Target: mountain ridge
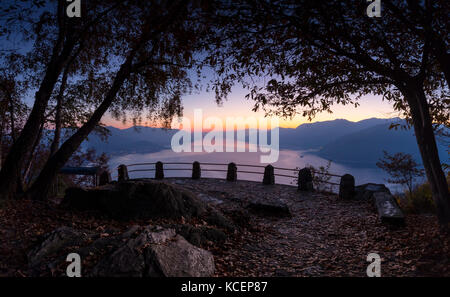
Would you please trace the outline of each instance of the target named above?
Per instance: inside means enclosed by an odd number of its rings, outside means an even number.
[[[301,124],[295,128],[280,128],[280,149],[301,150],[309,150],[316,155],[334,162],[356,167],[375,167],[377,160],[383,156],[383,149],[391,153],[401,152],[409,153],[421,164],[420,156],[413,130],[389,129],[390,124],[399,124],[404,125],[405,121],[399,118],[380,119],[375,117],[355,122],[342,119],[327,121]],[[99,153],[104,152],[111,155],[118,155],[138,153],[152,153],[171,148],[171,137],[179,130],[140,126],[122,129],[111,127],[107,127],[111,134],[105,142],[97,135],[90,135],[88,140],[83,145],[87,148],[94,148]],[[439,143],[441,162],[449,162],[445,144]]]

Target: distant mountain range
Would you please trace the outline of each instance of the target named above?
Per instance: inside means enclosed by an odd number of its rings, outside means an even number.
[[[171,147],[171,137],[179,130],[147,127],[133,127],[125,129],[120,129],[110,126],[106,127],[110,132],[110,135],[105,142],[97,135],[91,134],[88,139],[83,145],[88,148],[94,148],[99,153],[104,152],[113,155],[117,155],[139,153],[150,153],[172,148]]]
[[[361,129],[344,135],[327,142],[317,153],[321,157],[343,164],[354,167],[375,167],[376,162],[383,156],[383,149],[391,154],[399,152],[411,154],[418,163],[422,163],[420,154],[413,130],[397,129],[389,129],[391,123],[395,123],[404,124],[404,121],[397,119]],[[438,148],[441,162],[449,162],[449,155],[447,152],[449,148],[448,143],[437,137]]]
[[[303,124],[294,129],[290,128],[280,128],[280,149],[303,150],[310,150],[310,152],[328,160],[354,167],[374,167],[378,159],[382,157],[384,149],[390,153],[402,152],[411,154],[420,163],[420,156],[413,130],[389,129],[390,123],[404,124],[404,120],[398,118],[384,119],[372,118],[356,122],[340,119],[328,121]],[[170,148],[171,138],[178,130],[146,127],[135,127],[121,130],[113,127],[107,127],[111,133],[106,142],[95,135],[91,135],[83,145],[111,155],[117,155],[137,153],[148,153],[155,152]],[[448,144],[438,140],[441,162],[449,162],[449,156],[447,152]]]
[[[418,163],[421,163],[421,159],[415,136],[412,128],[408,130],[402,129],[389,129],[391,124],[397,124],[404,125],[405,121],[399,118],[384,119],[372,118],[356,122],[340,119],[329,121],[303,124],[294,129],[280,129],[280,146],[283,148],[293,149],[314,150],[313,153],[323,158],[339,163],[354,167],[375,167],[377,162],[383,155],[383,150],[392,153],[401,152],[411,154]],[[442,162],[449,162],[449,156],[447,152],[449,144],[437,137],[440,158]]]
[[[387,119],[382,119],[372,118],[357,122],[353,122],[343,119],[338,119],[330,121],[317,122],[313,123],[305,123],[293,129],[285,128],[280,129],[280,147],[292,149],[318,149],[325,146],[329,143],[338,139],[343,136],[358,132],[365,129],[379,125],[394,122],[398,122],[399,118]]]

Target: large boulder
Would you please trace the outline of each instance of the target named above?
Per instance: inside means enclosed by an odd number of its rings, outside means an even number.
[[[89,257],[93,262],[88,267],[82,266],[82,275],[97,277],[151,277],[156,276],[179,277],[208,277],[213,276],[215,268],[213,255],[209,252],[191,244],[175,232],[175,230],[158,226],[148,226],[144,227],[134,226],[125,232],[107,237],[95,234],[88,238],[82,235],[78,241],[72,236],[90,233],[83,231],[79,231],[66,227],[54,231],[48,234],[40,245],[31,250],[29,254],[30,268],[34,271],[34,275],[48,275],[49,271],[53,274],[58,267],[66,267],[65,258],[67,251],[78,253],[83,261]],[[64,269],[60,269],[59,274],[64,275]]]
[[[147,181],[126,181],[94,188],[87,189],[81,188],[67,188],[63,204],[69,207],[82,210],[99,210],[116,219],[180,218],[182,217],[189,218],[194,216],[198,216],[206,211],[206,205],[192,193],[177,186],[162,182],[149,180]]]
[[[183,218],[188,219],[193,217],[202,219],[211,224],[225,229],[229,231],[234,231],[235,227],[233,223],[220,212],[212,206],[198,198],[195,194],[179,186],[160,181],[148,180],[129,180],[93,188],[80,188],[76,187],[68,188],[62,203],[67,207],[80,210],[97,210],[109,216],[114,219],[126,220],[143,219],[164,218],[179,219]]]
[[[181,236],[177,234],[174,229],[167,229],[159,227],[153,227],[147,226],[141,231],[137,237],[131,238],[124,244],[104,258],[94,267],[91,275],[105,277],[127,276],[170,277],[209,277],[213,275],[215,268],[213,255],[209,252],[194,246],[188,242]]]
[[[172,277],[209,277],[213,276],[215,269],[213,255],[209,252],[194,246],[187,242],[181,235],[176,235],[176,236],[165,242],[165,244],[159,244],[151,245],[145,252],[148,263],[148,269],[146,272],[145,270],[146,276],[151,276],[159,277],[163,276]]]

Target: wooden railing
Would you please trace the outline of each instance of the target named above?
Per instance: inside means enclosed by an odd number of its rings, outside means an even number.
[[[293,179],[297,178],[297,185],[299,190],[310,191],[314,190],[313,181],[313,172],[311,168],[307,167],[299,169],[276,167],[269,165],[265,166],[259,165],[228,163],[230,164],[218,163],[212,163],[206,162],[201,164],[197,161],[192,163],[188,162],[171,162],[137,163],[125,165],[125,164],[118,166],[118,181],[129,180],[128,174],[134,172],[154,172],[154,179],[164,179],[164,171],[192,171],[192,179],[197,179],[201,178],[201,172],[227,172],[226,181],[237,181],[237,173],[258,174],[262,174],[263,178],[262,183],[268,185],[275,184],[275,176],[287,177]],[[315,172],[316,175],[331,176],[329,177],[340,178],[340,182],[338,183],[327,180],[321,180],[321,182],[339,186],[339,192],[342,193],[342,186],[350,188],[343,192],[354,191],[354,177],[348,174],[342,176],[336,174],[325,172]],[[191,167],[173,168],[165,168],[164,165],[191,165]],[[227,166],[227,169],[205,168],[201,168],[201,165],[208,166]],[[251,171],[251,169],[242,170],[238,170],[237,168],[263,168],[265,172],[257,171]],[[297,174],[296,176],[275,172],[276,171],[289,171]],[[150,166],[154,166],[151,168],[140,168],[140,166]]]
[[[111,178],[109,173],[105,168],[101,167],[73,167],[67,166],[60,169],[59,174],[70,175],[76,175],[91,176],[93,177],[92,182],[93,186],[95,186],[107,183],[111,181]]]

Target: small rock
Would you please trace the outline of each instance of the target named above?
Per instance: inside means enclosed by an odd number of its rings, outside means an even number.
[[[373,194],[377,192],[385,192],[390,194],[390,190],[384,185],[382,184],[378,184],[369,183],[357,186],[356,185],[355,192],[355,198],[356,200],[360,200],[369,201],[373,199]]]
[[[403,213],[392,195],[388,193],[384,192],[377,192],[373,194],[374,202],[378,212],[379,217],[383,223],[388,223],[396,225],[402,225],[405,223],[405,219]]]
[[[28,252],[27,256],[28,260],[30,266],[34,266],[39,264],[48,256],[55,253],[64,248],[68,246],[78,245],[88,238],[87,233],[78,231],[68,227],[63,226],[57,229],[46,235],[42,243],[38,245]]]
[[[279,201],[270,201],[254,200],[249,203],[248,208],[256,212],[264,215],[282,217],[290,217],[292,216],[288,206],[284,203]]]

